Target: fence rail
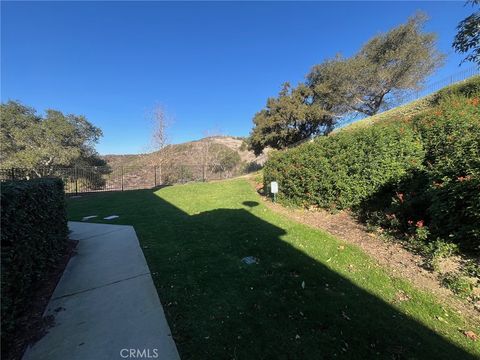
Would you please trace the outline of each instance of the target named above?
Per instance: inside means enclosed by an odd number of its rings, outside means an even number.
[[[453,74],[440,80],[426,84],[425,86],[418,90],[409,91],[399,97],[392,99],[388,99],[392,106],[386,109],[381,110],[379,113],[389,110],[394,107],[401,106],[432,94],[442,89],[442,88],[462,82],[474,76],[480,75],[480,67],[471,67]],[[352,117],[347,116],[338,122],[336,128],[338,129],[366,118],[364,117],[359,117],[357,114]],[[287,146],[289,148],[294,148],[306,142],[312,141],[317,136],[314,136],[309,138],[303,139]]]
[[[394,105],[397,106],[416,100],[434,93],[438,91],[447,86],[455,84],[466,80],[472,77],[480,74],[480,67],[475,66],[452,74],[437,81],[428,83],[422,88],[416,91],[409,92],[407,95],[398,100]]]
[[[154,188],[159,186],[197,181],[203,181],[224,179],[240,175],[243,171],[237,168],[233,169],[226,169],[216,165],[187,165],[171,164],[167,166],[161,165],[137,167],[131,166],[116,166],[88,167],[84,166],[70,167],[44,167],[32,169],[20,168],[0,168],[0,181],[19,180],[27,180],[52,177],[63,179],[66,194],[76,194],[92,192],[117,191]]]

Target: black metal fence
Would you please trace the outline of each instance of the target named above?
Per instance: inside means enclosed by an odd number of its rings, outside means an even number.
[[[29,180],[39,178],[52,177],[61,178],[65,185],[65,193],[70,194],[75,194],[91,192],[118,191],[141,189],[147,189],[167,185],[199,181],[204,181],[224,179],[242,174],[241,168],[227,169],[217,165],[187,165],[171,164],[167,166],[163,165],[137,167],[133,166],[112,166],[94,167],[90,166],[64,167],[44,167],[32,169],[20,168],[0,168],[0,181],[15,180]]]

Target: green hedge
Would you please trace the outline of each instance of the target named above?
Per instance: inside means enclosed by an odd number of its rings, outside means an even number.
[[[422,114],[413,120],[414,129],[420,134],[425,151],[424,169],[422,174],[403,182],[403,186],[407,191],[399,187],[395,192],[404,194],[404,202],[391,206],[386,210],[396,215],[402,223],[400,225],[403,229],[408,230],[408,224],[422,222],[428,230],[430,240],[440,239],[458,245],[462,250],[480,254],[480,104],[479,94],[470,98],[458,96],[446,96],[436,108]],[[410,198],[415,199],[422,199],[422,205],[423,212],[410,210],[407,203]],[[413,227],[412,232],[418,230]],[[419,182],[419,178],[425,179]]]
[[[266,183],[277,181],[280,187],[279,200],[288,203],[304,206],[314,205],[325,208],[336,209],[343,209],[358,205],[369,196],[377,191],[386,184],[405,175],[408,171],[421,165],[424,154],[419,136],[415,134],[411,127],[404,124],[397,124],[392,126],[374,126],[346,132],[340,132],[331,136],[318,138],[315,142],[302,145],[296,148],[283,152],[278,152],[272,155],[267,162],[264,169],[264,178]]]
[[[65,252],[68,235],[67,220],[63,184],[60,179],[37,179],[39,180],[7,182],[1,184],[1,219],[2,223],[1,240],[1,305],[2,327],[2,345],[7,345],[16,329],[17,320],[32,301],[32,292],[41,285],[46,275]]]
[[[348,131],[342,131],[290,150],[273,154],[266,164],[264,170],[265,183],[275,180],[279,182],[280,188],[279,200],[285,203],[306,206],[317,206],[329,209],[353,208],[367,221],[391,228],[414,240],[421,241],[427,247],[439,241],[454,244],[464,251],[480,255],[480,92],[475,93],[476,83],[468,82],[442,93],[436,106],[415,116],[381,123]]]

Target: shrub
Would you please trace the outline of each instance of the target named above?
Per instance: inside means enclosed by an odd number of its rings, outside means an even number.
[[[478,97],[468,98],[455,96],[445,98],[438,107],[416,119],[414,123],[422,138],[426,152],[425,161],[425,166],[429,179],[429,183],[425,191],[428,197],[428,207],[427,211],[433,236],[442,238],[460,245],[464,250],[480,252],[480,109]]]
[[[280,186],[279,200],[298,205],[315,205],[326,208],[335,209],[344,209],[357,205],[387,184],[404,176],[407,172],[420,166],[424,155],[420,141],[411,128],[402,123],[389,126],[376,126],[358,129],[356,131],[340,132],[332,136],[319,138],[315,141],[285,152],[273,154],[265,165],[265,182],[278,181]]]
[[[382,122],[369,127],[363,127],[348,131],[342,131],[288,151],[273,154],[265,166],[265,183],[275,180],[279,182],[280,188],[279,201],[302,206],[317,206],[329,209],[354,208],[363,220],[389,228],[402,235],[424,253],[432,253],[441,244],[453,244],[464,253],[480,254],[480,93],[472,93],[480,81],[471,81],[451,88],[441,94],[435,107],[421,113],[415,117]],[[469,94],[470,98],[463,96]]]
[[[57,179],[38,179],[29,181],[6,182],[2,184],[1,207],[2,230],[1,235],[1,305],[2,327],[2,344],[11,339],[11,334],[16,331],[16,321],[22,314],[32,300],[32,292],[39,287],[49,271],[64,253],[67,243],[68,231],[63,186],[62,180]]]
[[[446,98],[453,96],[472,97],[476,94],[480,93],[480,75],[476,75],[466,80],[460,82],[456,84],[448,86],[438,91],[435,95],[435,104]]]
[[[422,169],[409,173],[389,188],[385,188],[360,205],[360,209],[363,218],[393,229],[401,233],[407,233],[414,244],[423,252],[430,253],[431,248],[441,243],[457,245],[462,252],[480,253],[480,110],[478,97],[468,98],[460,96],[446,96],[440,102],[438,106],[418,116],[412,120],[413,129],[420,135],[425,152]],[[430,235],[421,241],[416,241],[414,224],[419,222],[428,230]]]
[[[171,165],[163,171],[162,178],[162,183],[167,184],[186,183],[190,181],[194,181],[196,179],[201,179],[202,166],[176,165]],[[195,174],[194,175],[194,170],[197,170]]]
[[[222,147],[215,151],[215,153],[211,156],[209,168],[210,172],[215,173],[222,173],[226,176],[229,176],[235,169],[239,165],[241,161],[240,155],[235,151],[231,149],[226,147]]]
[[[472,279],[457,273],[448,273],[443,276],[441,281],[444,286],[448,288],[457,295],[462,298],[467,298],[473,296],[473,291],[475,284]]]

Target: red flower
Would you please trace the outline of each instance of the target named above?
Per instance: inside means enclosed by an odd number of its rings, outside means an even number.
[[[416,222],[416,227],[418,228],[422,228],[424,225],[424,221],[422,220],[420,220]]]
[[[471,179],[471,176],[469,175],[465,176],[461,176],[457,177],[457,180],[460,182],[466,181]]]
[[[404,194],[402,193],[398,193],[397,191],[396,195],[397,197],[400,201],[402,204],[404,201]]]
[[[407,221],[408,225],[412,225],[413,224],[413,220],[409,220]]]

